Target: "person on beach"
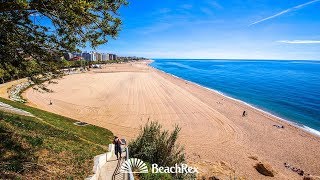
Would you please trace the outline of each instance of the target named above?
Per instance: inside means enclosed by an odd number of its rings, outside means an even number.
[[[245,117],[247,115],[246,111],[243,111],[242,117]]]
[[[117,158],[118,161],[120,155],[120,160],[122,157],[121,156],[122,152],[121,145],[123,144],[120,139],[116,136],[115,135],[113,143],[115,146],[115,154]]]

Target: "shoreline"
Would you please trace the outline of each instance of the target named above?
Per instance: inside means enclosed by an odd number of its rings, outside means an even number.
[[[200,168],[201,175],[216,175],[222,179],[235,171],[241,177],[249,179],[265,179],[253,168],[258,161],[271,165],[277,172],[276,179],[298,179],[302,177],[285,168],[283,164],[288,163],[300,168],[310,175],[319,175],[320,164],[316,160],[320,158],[320,154],[316,153],[320,148],[320,138],[315,135],[280,118],[240,100],[228,96],[218,91],[181,78],[148,65],[153,61],[134,62],[134,63],[107,65],[101,69],[97,69],[84,73],[65,77],[59,80],[59,84],[50,84],[48,88],[52,89],[54,93],[42,93],[29,89],[24,93],[24,97],[29,100],[30,105],[35,106],[41,109],[109,129],[116,135],[125,138],[129,141],[137,136],[141,126],[150,120],[157,121],[166,129],[170,131],[175,125],[179,125],[182,129],[180,134],[179,141],[185,148],[187,162],[192,166]],[[250,114],[245,117],[241,117],[244,109]],[[283,129],[274,127],[275,124],[284,125]],[[206,143],[199,143],[199,139],[204,139]],[[53,104],[49,106],[48,101],[52,100]]]
[[[222,92],[215,89],[211,88],[205,86],[182,78],[164,71],[151,66],[152,61],[151,63],[146,64],[150,67],[165,74],[181,80],[195,85],[213,92],[221,95],[225,97],[226,98],[236,101],[252,108],[260,112],[264,115],[270,116],[286,123],[297,128],[298,128],[318,137],[320,137],[320,131],[312,128],[303,124],[301,124],[294,122],[291,120],[286,119],[273,114],[273,113],[266,110],[264,110],[252,104],[246,102],[242,100],[238,99],[234,97],[229,96],[226,94]]]

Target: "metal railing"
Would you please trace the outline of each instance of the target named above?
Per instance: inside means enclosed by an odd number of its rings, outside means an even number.
[[[129,153],[129,149],[126,145],[125,150],[125,159],[123,159],[119,158],[116,169],[115,170],[112,176],[112,180],[134,180],[134,178],[131,167],[127,167],[129,168],[128,171],[130,172],[126,173],[122,173],[120,172],[121,170],[121,166],[124,161],[128,161],[130,158]]]
[[[132,172],[131,167],[129,167],[128,180],[134,180],[134,177]],[[126,160],[129,160],[129,150],[127,146],[126,149]]]

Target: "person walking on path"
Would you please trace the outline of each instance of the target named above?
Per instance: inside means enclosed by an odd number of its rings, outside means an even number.
[[[123,144],[120,139],[116,136],[115,135],[113,143],[115,146],[115,154],[117,158],[118,161],[120,155],[120,160],[122,157],[121,156],[122,152],[121,145]]]

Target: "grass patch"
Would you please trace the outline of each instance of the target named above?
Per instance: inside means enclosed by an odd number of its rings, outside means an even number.
[[[79,121],[59,115],[42,110],[28,106],[24,104],[18,102],[14,102],[0,97],[0,101],[10,105],[17,108],[22,109],[31,113],[37,117],[42,119],[46,122],[58,128],[78,135],[82,138],[94,143],[107,146],[112,140],[113,136],[112,132],[103,128],[91,125],[83,126],[77,126],[72,123],[78,122]]]
[[[38,118],[32,117],[22,116],[0,111],[0,175],[0,179],[83,179],[92,173],[93,161],[93,157],[99,154],[104,153],[107,149],[106,145],[110,144],[113,135],[110,131],[102,128],[91,125],[83,126],[77,126],[73,124],[75,120],[34,108],[25,105],[0,98],[0,101],[30,112]]]

